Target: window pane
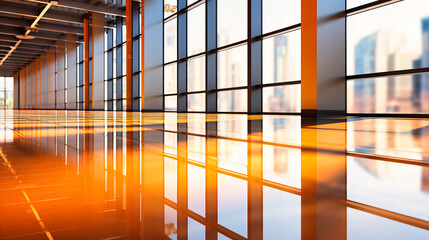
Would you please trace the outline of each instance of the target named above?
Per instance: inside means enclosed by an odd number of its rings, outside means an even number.
[[[372,2],[374,2],[377,0],[347,0],[346,3],[347,5],[347,9],[353,8],[359,6]]]
[[[273,31],[290,26],[295,24],[299,24],[301,21],[301,0],[263,0],[263,32],[265,33]]]
[[[236,90],[232,91],[226,91],[218,92],[217,96],[218,98],[218,105],[217,107],[219,112],[247,112],[247,90]]]
[[[385,77],[353,80],[349,80],[347,83],[347,108],[349,113],[429,113],[429,74],[417,74],[413,75],[405,75]]]
[[[218,45],[219,47],[243,40],[247,37],[247,0],[217,0],[218,9],[217,28],[218,34]]]
[[[423,0],[408,0],[392,4],[348,17],[347,22],[347,74],[349,75],[388,71],[424,67],[429,67],[429,61],[429,1]]]
[[[188,6],[200,0],[188,0],[187,3]]]
[[[177,19],[173,19],[164,24],[164,63],[167,63],[172,61],[177,60]]]
[[[165,111],[177,111],[177,96],[166,96],[165,99]]]
[[[202,91],[205,90],[205,56],[201,57],[200,57],[192,59],[188,61],[188,85],[187,83],[188,92],[198,91]]]
[[[271,87],[267,87],[263,88],[263,112],[291,112],[296,113],[300,112],[301,98],[301,84],[293,84],[295,85],[290,85]]]
[[[173,94],[177,93],[177,64],[175,63],[167,65],[164,66],[164,94]]]
[[[188,23],[188,56],[191,56],[201,52],[205,51],[205,3],[196,8],[189,11],[188,14],[187,25]]]
[[[236,47],[228,50],[222,51],[218,53],[218,76],[217,76],[219,89],[226,88],[243,86],[247,86],[247,44],[242,46]]]
[[[188,97],[188,111],[196,111],[201,112],[205,111],[205,94],[203,93],[199,94],[189,94]]]
[[[263,40],[263,83],[270,83],[290,81],[301,80],[301,30],[280,35]]]
[[[164,18],[166,18],[177,12],[177,0],[164,0]]]

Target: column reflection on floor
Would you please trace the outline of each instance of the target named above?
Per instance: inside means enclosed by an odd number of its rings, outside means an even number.
[[[203,114],[52,111],[6,111],[0,118],[0,194],[0,239],[215,239],[378,239],[388,236],[393,239],[410,238],[427,240],[429,225],[426,204],[428,200],[428,120],[363,119],[357,118],[310,121],[296,116],[221,114]]]

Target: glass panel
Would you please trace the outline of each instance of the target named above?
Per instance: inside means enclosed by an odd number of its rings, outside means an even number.
[[[164,63],[166,63],[177,60],[177,19],[173,19],[168,22],[164,24]]]
[[[218,223],[223,226],[247,238],[247,211],[248,213],[247,204],[247,182],[243,180],[222,174],[218,174]]]
[[[165,96],[165,104],[164,102],[165,106],[165,111],[177,111],[177,96]]]
[[[187,64],[188,72],[188,85],[187,83],[188,92],[198,91],[202,91],[205,90],[205,56],[202,57],[194,58],[188,61],[188,66]]]
[[[187,3],[188,6],[200,0],[188,0]]]
[[[263,40],[263,83],[271,83],[301,80],[301,30],[296,31],[280,35]]]
[[[205,187],[205,169],[188,163],[188,209],[204,217],[205,215],[205,192],[206,194]]]
[[[296,113],[300,112],[301,104],[301,84],[293,84],[295,85],[290,85],[271,87],[267,87],[263,88],[263,112],[289,112]]]
[[[177,12],[177,0],[164,0],[164,18],[166,18]]]
[[[347,9],[349,9],[359,6],[372,2],[374,2],[377,0],[348,0],[346,1],[347,7]]]
[[[399,2],[351,16],[347,18],[347,74],[349,75],[388,71],[424,67],[429,67],[429,1],[425,0],[408,0]]]
[[[187,21],[188,27],[188,47],[187,52],[188,50],[188,57],[205,51],[205,33],[206,35],[205,28],[205,4],[201,4],[201,5],[189,11],[187,17],[188,17]]]
[[[263,186],[263,239],[278,239],[280,235],[288,239],[301,239],[301,199],[299,195],[296,195],[279,190]]]
[[[164,68],[164,94],[173,94],[177,93],[177,63],[172,63],[174,64],[165,65]]]
[[[217,95],[218,99],[218,105],[217,107],[219,112],[247,112],[247,90],[243,89],[245,90],[224,91],[220,92],[219,91]]]
[[[247,86],[247,45],[237,47],[219,52],[217,57],[218,65],[218,76],[217,76],[219,89],[226,88],[243,86]]]
[[[414,75],[404,75],[365,79],[351,80],[347,82],[347,108],[349,113],[429,113],[429,74],[416,74]]]
[[[204,112],[205,110],[205,94],[203,93],[199,94],[189,94],[187,99],[188,101],[188,111]]]
[[[235,1],[227,0],[217,0],[217,7],[218,19],[217,17],[218,45],[219,47],[233,43],[243,40],[247,37],[247,0],[233,0]]]
[[[262,0],[263,6],[262,5],[263,14],[263,32],[265,33],[273,31],[296,24],[299,24],[301,21],[301,0]]]

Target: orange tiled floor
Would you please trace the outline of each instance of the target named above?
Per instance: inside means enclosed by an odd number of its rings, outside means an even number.
[[[322,120],[317,121],[302,119],[297,116],[258,116],[215,114],[146,113],[54,111],[2,111],[0,116],[0,239],[183,239],[418,239],[429,239],[429,120],[417,119],[357,118]]]

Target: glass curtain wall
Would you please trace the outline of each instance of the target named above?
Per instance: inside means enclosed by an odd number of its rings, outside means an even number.
[[[105,110],[125,110],[126,108],[126,57],[126,50],[127,46],[126,41],[126,19],[121,17],[116,17],[114,24],[109,28],[105,28],[105,60],[104,64],[105,68]],[[133,88],[132,98],[133,104],[133,110],[140,110],[140,102],[141,96],[140,92],[141,66],[140,62],[141,54],[140,48],[141,36],[141,8],[139,2],[133,2],[133,29],[132,27],[133,45],[133,74],[132,78]],[[125,5],[125,1],[122,1],[122,5]]]
[[[429,2],[424,0],[392,1],[374,8],[380,1],[356,0],[347,0],[348,15],[347,20],[347,110],[349,114],[429,114],[429,6]]]
[[[12,109],[13,107],[13,91],[14,86],[13,81],[13,77],[0,77],[0,109]]]
[[[300,113],[301,47],[301,37],[300,24],[301,0],[284,1],[280,0],[269,0],[259,1],[237,0],[233,1],[223,0],[209,1],[199,0],[187,0],[187,6],[178,6],[178,0],[164,0],[164,105],[166,111],[177,111],[182,102],[177,99],[186,98],[186,108],[178,111],[199,112],[206,112],[208,106],[207,99],[211,99],[208,95],[214,92],[216,97],[215,102],[217,112],[230,112],[247,113],[249,108],[248,93],[250,87],[257,87],[262,93],[260,99],[263,113]],[[255,86],[249,86],[250,78],[250,64],[254,61],[261,62],[262,82]],[[256,24],[262,29],[254,37],[249,34],[249,25],[251,21],[260,21]],[[261,55],[257,53],[250,54],[249,45],[257,41]],[[248,3],[259,4],[260,11],[249,12]],[[214,7],[216,14],[212,17]],[[284,16],[279,20],[278,15]],[[210,44],[214,42],[215,48]]]
[[[125,19],[121,17],[116,17],[116,22],[113,28],[105,30],[105,67],[107,71],[105,75],[105,87],[107,94],[105,94],[106,110],[124,110],[126,105],[126,75],[126,30]]]

